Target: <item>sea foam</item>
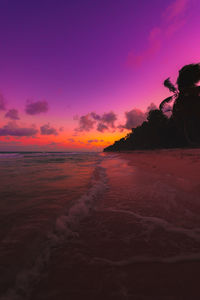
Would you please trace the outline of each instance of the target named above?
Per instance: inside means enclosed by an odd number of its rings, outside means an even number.
[[[91,213],[94,207],[96,200],[101,198],[103,194],[108,187],[107,183],[107,179],[105,169],[101,165],[101,158],[96,162],[96,166],[92,175],[90,183],[90,187],[87,192],[76,201],[67,212],[57,218],[56,222],[55,227],[51,232],[49,232],[46,240],[43,245],[43,247],[40,251],[40,254],[36,257],[35,262],[31,268],[22,271],[17,275],[14,287],[9,289],[0,299],[3,300],[19,300],[28,299],[35,285],[40,279],[41,275],[48,264],[53,249],[68,239],[74,238],[78,238],[78,228],[80,221]]]

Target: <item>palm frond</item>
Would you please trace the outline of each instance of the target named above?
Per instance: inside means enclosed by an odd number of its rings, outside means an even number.
[[[159,109],[162,111],[165,104],[171,102],[173,100],[173,96],[169,96],[171,97],[168,97],[161,102],[159,106]]]
[[[164,82],[164,86],[168,88],[171,92],[175,93],[177,90],[175,86],[171,83],[170,78],[167,78]]]

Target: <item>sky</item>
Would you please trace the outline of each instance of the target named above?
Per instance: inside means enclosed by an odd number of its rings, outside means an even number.
[[[105,147],[127,134],[131,129],[141,124],[145,119],[149,109],[157,107],[162,100],[169,95],[169,91],[163,86],[163,81],[169,77],[175,84],[179,69],[187,64],[200,62],[200,37],[199,33],[200,23],[200,0],[171,0],[167,1],[153,0],[73,0],[69,1],[61,0],[0,0],[0,151],[100,151]]]

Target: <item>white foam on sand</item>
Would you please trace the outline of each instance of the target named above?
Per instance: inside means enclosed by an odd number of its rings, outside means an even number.
[[[152,257],[142,256],[137,256],[131,257],[127,259],[123,260],[117,260],[115,261],[103,258],[98,257],[94,257],[91,261],[91,264],[103,264],[112,266],[121,267],[129,265],[136,263],[172,263],[185,262],[200,261],[200,253],[196,253],[196,254],[181,255],[166,257],[156,257],[150,256]]]
[[[95,200],[99,198],[102,193],[106,190],[107,186],[107,180],[105,170],[102,166],[97,166],[93,174],[91,181],[91,188],[69,209],[68,214],[64,214],[57,219],[56,224],[55,232],[49,235],[51,239],[57,241],[63,238],[76,237],[78,236],[77,229],[79,223],[83,218],[87,216],[94,207]]]
[[[161,218],[156,217],[144,216],[134,212],[128,210],[116,209],[106,209],[106,211],[113,213],[126,214],[132,216],[139,221],[142,226],[140,227],[145,227],[145,233],[149,236],[149,240],[153,229],[156,228],[162,228],[164,231],[172,233],[180,234],[181,236],[189,238],[197,242],[200,242],[200,228],[189,229],[177,226],[174,225]],[[145,256],[145,255],[129,257],[130,258],[119,260],[112,260],[104,258],[99,257],[95,257],[91,259],[90,264],[98,264],[114,266],[118,267],[122,267],[136,263],[172,263],[185,262],[200,261],[200,252],[198,253],[183,253],[178,255],[162,257],[158,256]]]
[[[126,214],[131,215],[135,218],[139,220],[142,224],[142,225],[146,227],[146,229],[150,228],[150,230],[152,230],[151,224],[156,225],[154,226],[160,227],[166,231],[169,232],[175,233],[182,234],[198,242],[200,242],[200,228],[186,229],[188,228],[179,227],[172,224],[161,218],[148,216],[143,216],[139,214],[128,210],[124,210],[118,209],[117,210],[113,209],[108,209],[104,211],[109,211],[109,212]]]
[[[34,264],[30,268],[19,273],[16,278],[15,286],[9,289],[5,295],[0,298],[2,300],[17,300],[28,299],[35,284],[39,281],[42,274],[45,268],[49,261],[52,252],[54,248],[58,247],[62,242],[72,238],[78,238],[78,227],[81,220],[90,214],[95,204],[95,201],[102,196],[105,191],[108,187],[106,173],[104,168],[100,166],[101,162],[101,158],[97,163],[92,176],[91,181],[90,187],[86,193],[76,201],[69,211],[65,213],[57,218],[54,230],[48,234],[47,240],[44,243],[43,247],[40,251],[40,253],[36,259]]]

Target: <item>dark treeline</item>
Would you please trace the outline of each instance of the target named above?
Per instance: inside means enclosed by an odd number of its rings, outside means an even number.
[[[176,85],[172,84],[169,78],[164,81],[164,86],[168,88],[171,93],[172,91],[172,96],[167,98],[160,103],[159,109],[148,111],[147,120],[137,127],[132,129],[132,132],[128,134],[123,138],[117,141],[112,145],[104,149],[104,151],[118,151],[144,149],[169,148],[200,146],[200,86],[197,85],[200,80],[200,64],[191,64],[185,66],[180,70]],[[171,112],[171,117],[167,117],[167,113]],[[168,107],[170,102],[173,103],[172,107]]]

